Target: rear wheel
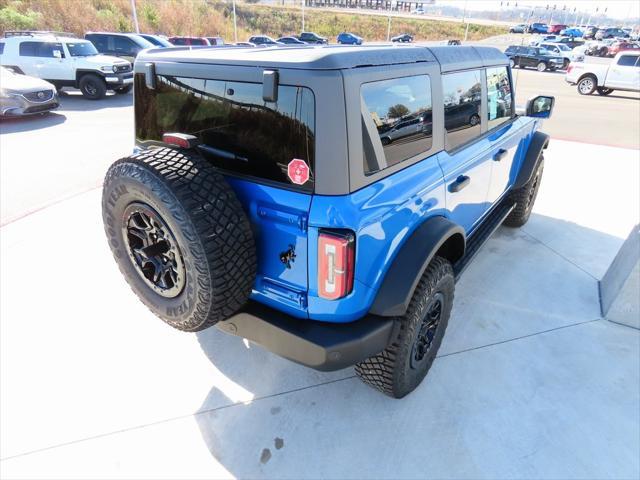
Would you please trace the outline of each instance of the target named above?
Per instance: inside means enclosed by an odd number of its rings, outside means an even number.
[[[540,72],[544,72],[547,68],[547,64],[544,62],[539,62],[537,65],[536,69]]]
[[[601,87],[597,87],[597,91],[599,95],[606,96],[612,93],[614,90],[609,88]]]
[[[596,90],[597,86],[597,82],[596,78],[590,75],[583,78],[578,82],[577,87],[578,92],[582,95],[590,95]]]
[[[86,74],[80,79],[79,86],[82,93],[85,98],[92,100],[97,100],[102,99],[106,95],[107,87],[105,82],[102,78],[97,75],[93,74]]]
[[[480,119],[479,115],[475,114],[474,114],[470,117],[469,122],[469,123],[471,126],[475,126],[479,124],[480,123]]]
[[[255,279],[256,265],[255,246],[248,220],[232,189],[215,169],[199,156],[168,148],[160,148],[121,159],[110,167],[104,183],[102,207],[105,231],[116,262],[133,291],[152,312],[176,329],[192,332],[202,330],[234,314],[248,299]]]
[[[428,373],[441,343],[447,326],[454,298],[454,277],[451,265],[445,258],[435,257],[427,268],[417,286],[405,315],[396,319],[398,323],[390,344],[382,352],[359,363],[355,367],[356,374],[367,384],[394,398],[402,398],[416,388]]]
[[[570,63],[570,60],[565,58],[563,62],[563,69],[567,69]]]

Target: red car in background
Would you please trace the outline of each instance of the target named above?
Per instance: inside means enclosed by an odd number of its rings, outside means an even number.
[[[551,34],[560,34],[561,31],[566,29],[569,26],[562,24],[553,24],[548,27],[548,33]]]
[[[611,57],[615,56],[615,55],[621,51],[628,50],[636,50],[640,49],[640,47],[638,44],[624,41],[616,41],[611,44],[607,49],[607,55]]]
[[[211,44],[207,39],[208,38],[200,37],[176,36],[173,37],[169,37],[168,41],[174,45],[179,46],[207,46]]]

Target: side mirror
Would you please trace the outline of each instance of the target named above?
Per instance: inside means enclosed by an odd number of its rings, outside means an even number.
[[[555,97],[551,96],[537,96],[527,101],[525,114],[529,117],[542,118],[550,118],[552,113],[555,101]]]

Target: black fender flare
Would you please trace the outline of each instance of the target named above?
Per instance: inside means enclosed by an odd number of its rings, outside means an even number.
[[[442,216],[435,216],[424,221],[410,236],[400,248],[384,278],[369,313],[381,316],[401,316],[406,312],[416,287],[425,270],[435,255],[439,252],[453,264],[464,255],[466,239],[464,229],[447,218]]]
[[[521,188],[528,183],[534,172],[537,166],[543,150],[547,148],[550,139],[549,135],[539,131],[534,133],[533,137],[530,142],[528,149],[512,188],[515,190]]]

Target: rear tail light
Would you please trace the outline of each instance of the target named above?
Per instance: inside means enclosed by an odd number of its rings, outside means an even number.
[[[196,146],[200,143],[199,138],[193,135],[179,133],[164,133],[162,137],[163,142],[172,145],[187,149],[192,148]]]
[[[323,231],[319,234],[318,241],[318,288],[319,296],[326,299],[333,300],[341,298],[349,294],[353,288],[354,274],[354,253],[355,245],[354,236],[351,232],[340,233]]]

